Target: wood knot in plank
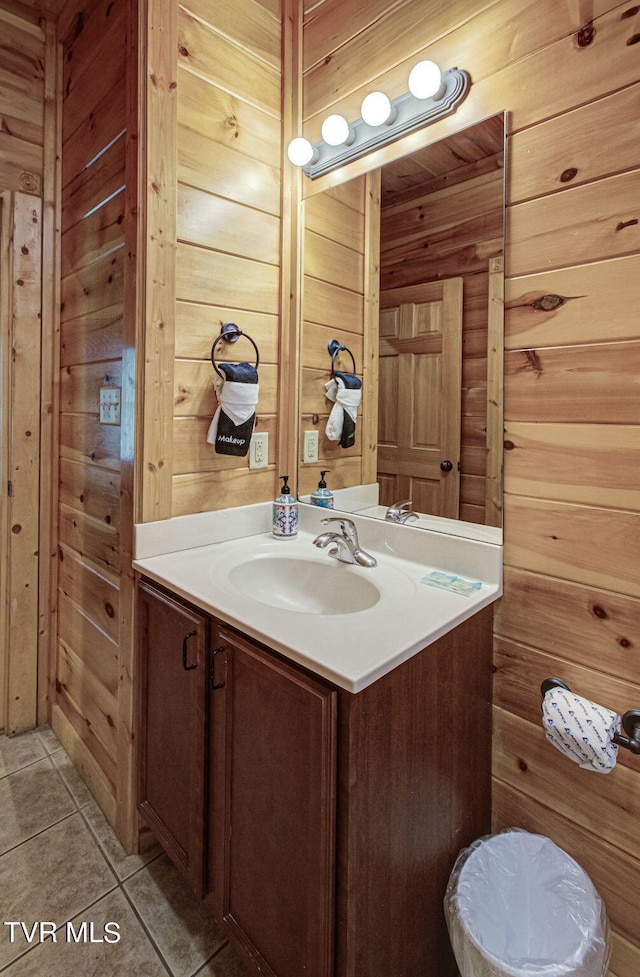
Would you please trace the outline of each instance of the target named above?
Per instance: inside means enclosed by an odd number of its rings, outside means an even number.
[[[602,620],[608,620],[608,614],[605,609],[599,605],[595,604],[591,607],[593,614],[597,617]]]
[[[594,40],[596,33],[596,29],[592,23],[588,23],[579,30],[576,35],[575,34],[578,47],[583,48],[589,46]]]
[[[542,363],[538,353],[534,350],[530,349],[524,351],[525,357],[527,361],[527,368],[533,372],[538,376],[542,376],[543,370]]]
[[[567,301],[567,297],[556,294],[546,294],[531,303],[531,307],[539,311],[549,312],[561,307]]]
[[[503,446],[505,450],[509,451],[515,449],[516,446],[514,442],[510,440],[505,440]]]
[[[179,45],[178,50],[180,55],[184,57],[189,57],[190,55],[188,48],[183,45]]]
[[[622,648],[627,649],[632,647],[632,643],[627,637],[621,637],[617,640],[619,644]]]
[[[575,167],[570,167],[563,171],[560,177],[560,181],[564,183],[569,182],[574,179],[578,172],[578,169]]]
[[[40,188],[40,179],[35,173],[24,171],[20,174],[19,181],[21,190],[31,194],[38,192]]]
[[[637,34],[631,35],[627,40],[625,45],[630,46],[640,42],[640,33],[635,33]]]
[[[620,16],[621,20],[627,19],[635,16],[640,10],[640,5],[635,6],[631,7],[624,11]]]
[[[637,218],[634,218],[627,221],[620,221],[616,227],[616,231],[619,231],[627,227],[637,225],[639,222]]]

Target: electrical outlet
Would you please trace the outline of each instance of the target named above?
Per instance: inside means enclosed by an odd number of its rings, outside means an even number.
[[[112,385],[105,385],[100,388],[99,405],[100,424],[120,425],[121,398],[121,391],[119,387]]]
[[[304,432],[303,463],[313,463],[318,461],[319,434],[317,430],[309,430]]]
[[[249,461],[249,468],[253,469],[268,467],[268,433],[264,432],[254,433],[251,438],[250,444]]]

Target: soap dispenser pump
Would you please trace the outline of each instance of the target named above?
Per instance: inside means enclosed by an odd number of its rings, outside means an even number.
[[[281,494],[273,501],[273,509],[272,532],[275,538],[291,538],[296,536],[298,531],[298,504],[295,498],[291,495],[288,483],[288,475],[279,476],[283,483]]]
[[[333,509],[334,505],[334,497],[332,492],[328,489],[324,477],[329,470],[325,470],[320,472],[321,476],[317,489],[311,494],[310,499],[311,503],[317,506]]]

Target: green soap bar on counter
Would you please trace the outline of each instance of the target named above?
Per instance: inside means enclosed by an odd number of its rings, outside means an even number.
[[[456,576],[436,571],[434,571],[422,578],[420,582],[436,588],[442,589],[465,595],[467,596],[481,588],[481,582],[472,582]]]

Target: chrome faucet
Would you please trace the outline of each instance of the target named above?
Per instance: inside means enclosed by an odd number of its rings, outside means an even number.
[[[403,500],[395,503],[386,510],[385,519],[391,521],[401,524],[405,524],[410,519],[419,519],[419,514],[407,508],[412,505],[412,500]]]
[[[324,525],[334,522],[339,522],[341,532],[327,531],[320,534],[313,540],[313,544],[324,550],[329,544],[334,544],[328,555],[342,562],[358,565],[371,568],[377,566],[377,560],[360,548],[356,526],[352,520],[344,517],[329,517],[321,520]]]

